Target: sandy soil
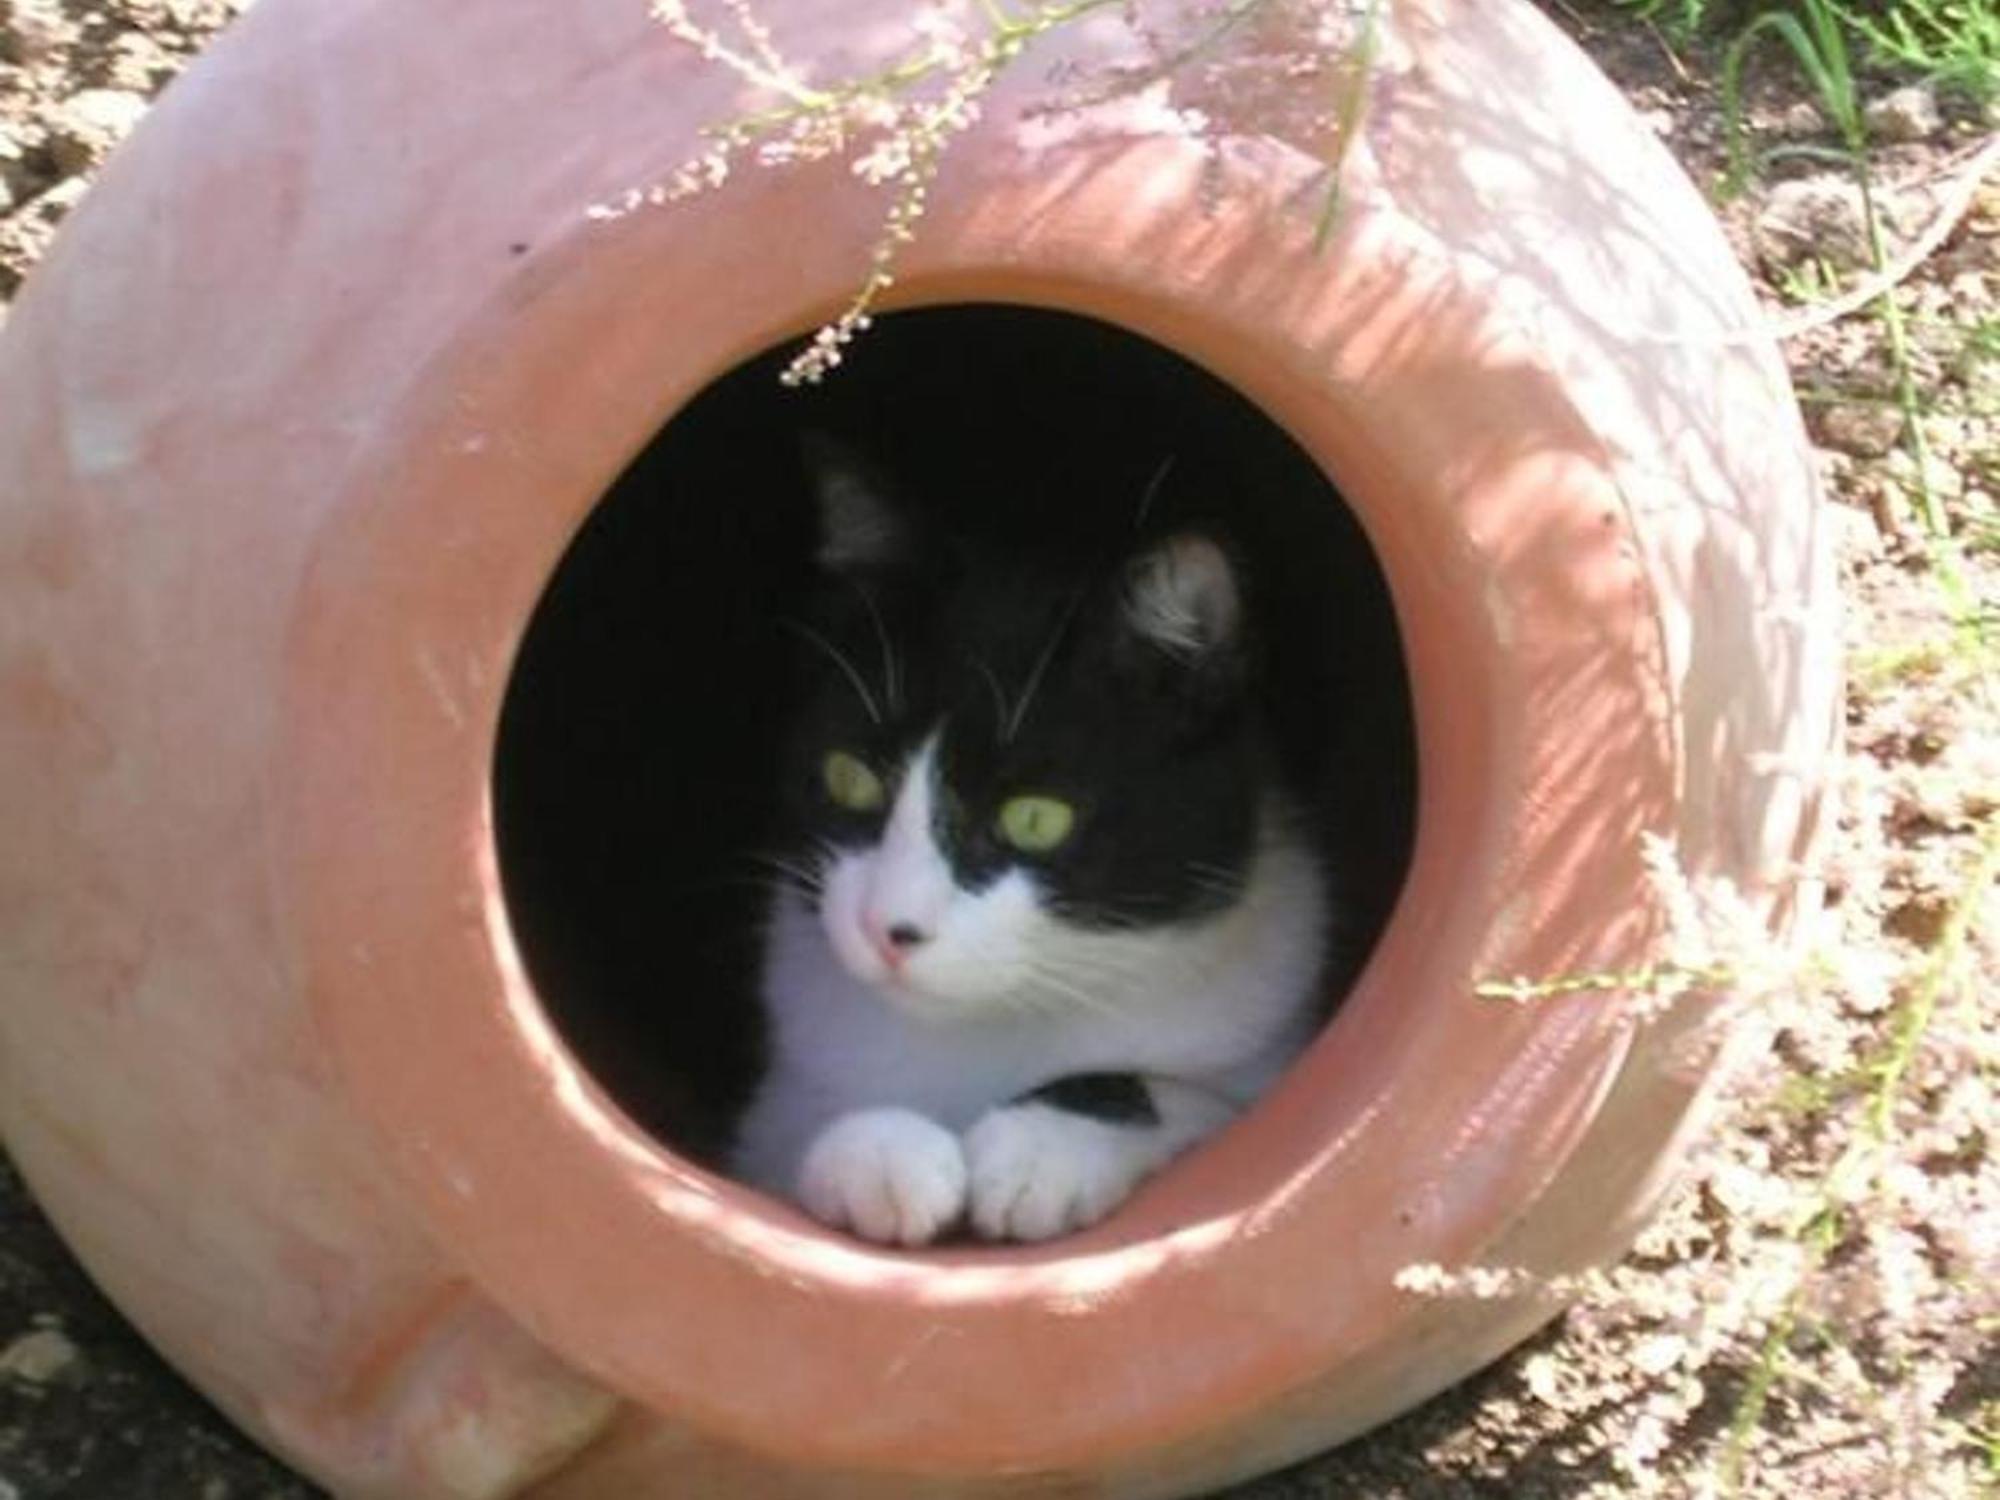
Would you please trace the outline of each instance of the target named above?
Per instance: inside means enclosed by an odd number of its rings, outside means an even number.
[[[1695,1161],[1685,1188],[1632,1259],[1583,1291],[1576,1310],[1491,1369],[1357,1444],[1234,1492],[1236,1498],[1671,1495],[1958,1496],[1991,1491],[2000,1477],[2000,1183],[1993,1160],[2000,1009],[2000,896],[1974,873],[2000,840],[2000,673],[1958,615],[2000,599],[2000,182],[1988,181],[1896,295],[1907,316],[1942,539],[1927,533],[1880,323],[1852,317],[1787,341],[1841,534],[1851,653],[1846,770],[1815,961],[1769,985],[1778,1041],[1739,1083],[1729,1119]],[[13,1173],[0,1164],[0,1500],[301,1497],[318,1493],[237,1437],[136,1338],[72,1263]],[[103,156],[207,38],[250,0],[0,0],[0,304],[13,293]],[[1548,10],[1582,40],[1703,185],[1716,183],[1724,160],[1715,50],[1684,50],[1608,4],[1549,0]],[[1795,159],[1720,211],[1743,257],[1786,317],[1824,269],[1851,274],[1861,252],[1853,200],[1824,162]],[[1901,243],[1930,223],[1994,121],[1949,95],[1894,93],[1907,78],[1869,78],[1885,217]],[[1753,78],[1751,121],[1760,145],[1833,145],[1826,122],[1775,51]]]

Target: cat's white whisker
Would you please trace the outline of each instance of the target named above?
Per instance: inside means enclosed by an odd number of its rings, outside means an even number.
[[[1104,1015],[1121,1015],[1121,1009],[1110,996],[1101,993],[1063,968],[1054,966],[1044,961],[1035,961],[1026,966],[1030,984],[1022,987],[1023,993],[1033,993],[1033,987],[1038,986],[1085,1009]],[[1050,997],[1036,996],[1041,999]]]
[[[823,866],[781,854],[753,851],[744,856],[752,863],[815,889],[819,888],[824,882]]]
[[[1205,882],[1211,885],[1227,885],[1241,882],[1243,872],[1216,866],[1204,866],[1189,864],[1184,867],[1184,872],[1195,880]]]

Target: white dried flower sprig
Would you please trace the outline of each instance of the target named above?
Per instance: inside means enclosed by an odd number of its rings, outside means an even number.
[[[1297,139],[1326,141],[1328,186],[1314,232],[1323,243],[1337,204],[1341,161],[1357,130],[1388,0],[1190,0],[1176,8],[1159,0],[1048,0],[1033,6],[998,0],[928,0],[911,20],[912,44],[879,71],[817,85],[785,53],[747,0],[712,0],[712,19],[697,19],[688,0],[654,0],[653,13],[664,29],[708,61],[776,99],[773,105],[703,129],[703,149],[659,181],[588,209],[593,219],[615,219],[648,207],[667,205],[723,186],[742,158],[762,167],[785,167],[845,155],[861,182],[888,195],[883,224],[858,290],[836,317],[820,328],[780,377],[789,385],[816,383],[835,367],[895,280],[894,265],[925,212],[941,155],[980,118],[980,104],[997,80],[1041,38],[1099,12],[1116,12],[1148,61],[1093,69],[1056,65],[1051,71],[1052,98],[1023,112],[1032,119],[1079,112],[1119,99],[1133,100],[1205,147],[1210,162],[1201,187],[1205,203],[1219,195],[1220,142],[1236,133],[1263,135],[1280,103]],[[1338,86],[1316,86],[1324,73]]]
[[[719,0],[744,40],[744,48],[733,46],[714,28],[703,26],[691,18],[684,0],[653,0],[651,15],[673,35],[695,47],[707,60],[722,65],[752,83],[782,95],[801,106],[815,106],[825,96],[806,85],[800,74],[777,50],[771,33],[744,0]]]
[[[815,86],[785,56],[746,0],[717,0],[734,35],[693,17],[685,0],[654,0],[653,15],[672,35],[753,86],[778,96],[778,104],[705,129],[706,148],[660,182],[590,208],[590,218],[611,219],[722,187],[739,158],[750,151],[760,167],[787,167],[849,153],[856,178],[891,197],[866,273],[848,306],[819,330],[781,375],[787,385],[816,383],[840,363],[846,346],[866,327],[879,300],[895,283],[894,265],[926,210],[939,159],[951,142],[978,122],[983,95],[1039,39],[1092,13],[1127,6],[1131,0],[1070,0],[1014,12],[995,0],[980,0],[981,23],[972,28],[941,6],[921,11],[911,26],[917,41],[881,70],[826,86]]]

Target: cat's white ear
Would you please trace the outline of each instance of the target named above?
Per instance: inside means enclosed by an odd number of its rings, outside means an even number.
[[[843,446],[820,433],[808,433],[802,442],[816,500],[820,524],[820,543],[815,560],[827,571],[842,572],[878,567],[895,559],[904,550],[906,530],[883,495],[879,480]]]
[[[1204,535],[1189,533],[1174,536],[1136,558],[1128,570],[1124,607],[1126,621],[1138,635],[1175,657],[1192,662],[1236,641],[1241,625],[1241,598],[1234,570],[1223,548]]]

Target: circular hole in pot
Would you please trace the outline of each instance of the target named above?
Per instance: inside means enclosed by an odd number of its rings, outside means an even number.
[[[1287,758],[1318,804],[1315,829],[1337,881],[1344,954],[1328,984],[1344,991],[1386,920],[1408,866],[1415,801],[1415,757],[1406,674],[1387,587],[1361,527],[1324,474],[1278,426],[1230,387],[1162,346],[1106,323],[1049,310],[978,303],[883,316],[823,385],[798,391],[778,380],[797,343],[758,356],[713,382],[666,424],[588,517],[551,580],[523,639],[505,701],[496,754],[494,808],[502,880],[519,947],[550,1016],[582,1062],[634,1120],[674,1150],[715,1167],[763,1063],[758,974],[772,874],[755,856],[768,850],[790,708],[780,688],[795,641],[780,624],[813,583],[818,524],[804,457],[805,433],[825,433],[881,469],[943,529],[1100,558],[1132,545],[1139,524],[1158,537],[1180,517],[1219,517],[1252,578],[1267,684]]]

